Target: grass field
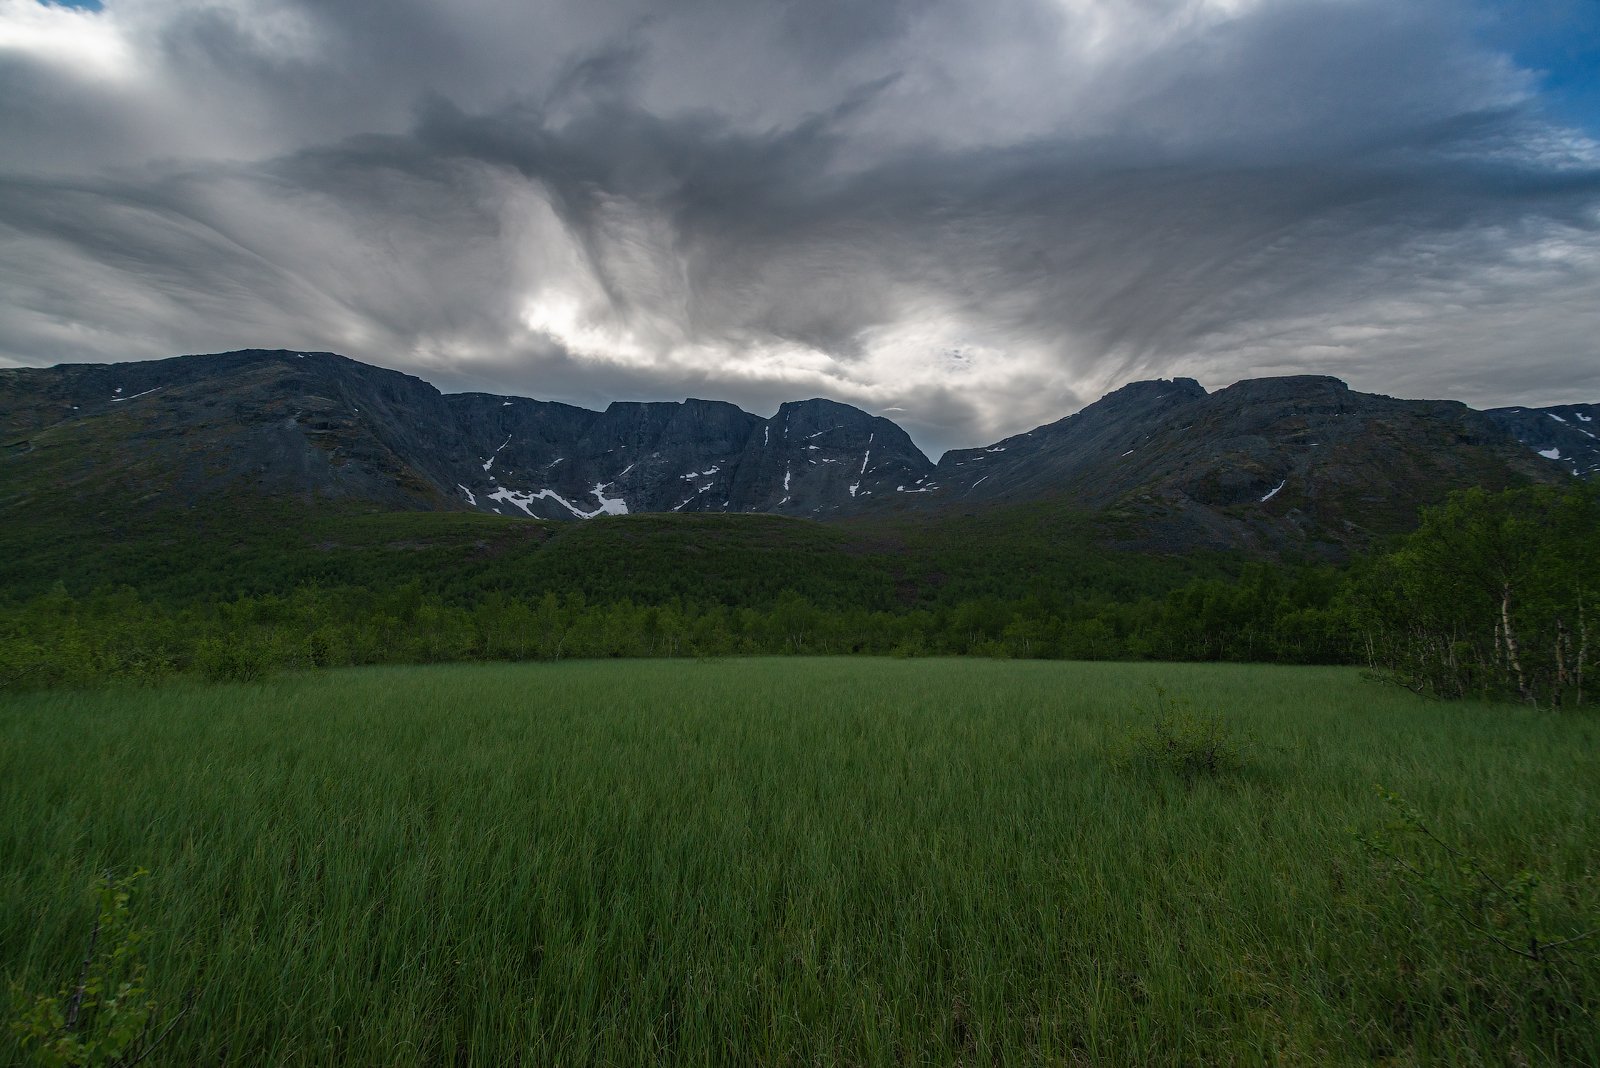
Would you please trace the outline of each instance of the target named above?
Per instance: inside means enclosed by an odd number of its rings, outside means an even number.
[[[1438,834],[1500,873],[1534,869],[1545,937],[1578,935],[1600,915],[1600,719],[1484,705],[1427,703],[1343,669],[977,661],[788,659],[365,669],[277,678],[260,684],[43,693],[0,699],[0,969],[26,992],[50,991],[75,978],[95,912],[86,891],[98,872],[149,868],[135,901],[155,996],[172,1012],[194,990],[193,1006],[148,1064],[723,1064],[1600,1063],[1600,946],[1581,942],[1549,968],[1521,959],[1468,925],[1518,938],[1516,920],[1474,898],[1418,835],[1398,841],[1422,877],[1397,873],[1357,843],[1389,818],[1375,783],[1404,795]],[[1219,715],[1246,742],[1239,771],[1186,778],[1117,760],[1156,684]],[[19,1056],[5,1035],[0,1063]]]

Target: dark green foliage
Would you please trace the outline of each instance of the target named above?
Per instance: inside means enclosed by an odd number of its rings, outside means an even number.
[[[250,681],[262,678],[285,664],[285,651],[272,630],[254,634],[231,634],[226,637],[202,637],[192,651],[192,666],[206,679],[212,681]],[[317,666],[316,645],[308,639],[301,658],[310,666]]]
[[[1355,590],[1356,622],[1368,659],[1416,691],[1444,697],[1507,696],[1551,708],[1594,701],[1594,676],[1600,654],[1600,634],[1591,634],[1600,618],[1600,487],[1577,484],[1566,488],[1531,487],[1494,495],[1475,490],[1454,494],[1445,505],[1424,511],[1420,528],[1368,570]]]
[[[1600,1004],[1586,977],[1596,957],[1595,936],[1600,935],[1600,912],[1594,911],[1594,888],[1550,879],[1531,867],[1495,871],[1497,866],[1440,836],[1412,803],[1381,787],[1377,790],[1392,815],[1380,831],[1357,834],[1358,843],[1406,896],[1415,924],[1448,930],[1441,978],[1464,1004],[1476,1003],[1506,1017],[1499,1023],[1509,1029],[1519,1022],[1548,1031],[1557,1043],[1574,1049],[1600,1026]]]
[[[0,688],[80,685],[108,678],[149,680],[192,671],[217,680],[249,680],[279,669],[361,664],[586,657],[844,653],[1098,659],[1210,659],[1336,662],[1347,657],[1331,570],[1243,566],[1226,557],[1175,558],[1095,548],[1104,532],[1070,509],[1036,506],[917,524],[841,528],[770,516],[632,516],[566,525],[451,513],[354,514],[320,509],[229,515],[226,511],[127,518],[33,516],[27,526],[0,527],[0,570],[13,600],[0,599]]]
[[[359,513],[328,507],[260,503],[247,510],[169,511],[130,515],[75,509],[35,511],[0,524],[0,587],[15,598],[31,598],[60,583],[75,596],[128,586],[147,598],[177,604],[292,592],[301,586],[379,588],[417,582],[421,591],[454,602],[471,602],[493,591],[526,601],[547,593],[583,595],[589,602],[767,604],[789,590],[822,607],[895,611],[950,606],[988,597],[1011,604],[1033,600],[1049,611],[1159,598],[1189,580],[1234,574],[1239,561],[1219,554],[1182,556],[1107,550],[1098,527],[1078,513],[1040,506],[914,523],[832,525],[768,515],[642,514],[575,523],[551,523],[478,514],[405,512]]]
[[[72,981],[62,983],[56,994],[28,995],[14,984],[12,1029],[21,1051],[42,1068],[129,1068],[149,1057],[176,1021],[157,1027],[157,1003],[148,994],[143,944],[149,932],[133,922],[130,903],[136,882],[148,872],[140,868],[124,878],[102,877],[93,888],[98,915],[87,938],[87,949]]]
[[[1039,659],[1184,659],[1187,616],[1167,602],[1090,606],[1058,616],[1036,598],[1018,603],[988,598],[945,606],[897,611],[827,606],[789,589],[763,603],[591,601],[581,593],[546,593],[527,601],[494,590],[463,602],[424,592],[420,580],[387,589],[302,587],[286,595],[263,594],[222,602],[175,604],[142,599],[129,588],[76,600],[60,588],[20,604],[0,605],[0,690],[90,685],[110,678],[147,682],[190,672],[214,681],[250,681],[284,669],[466,661],[778,654],[960,655]],[[1266,635],[1232,629],[1251,625],[1214,619],[1206,624],[1226,645],[1205,659],[1319,659],[1299,647],[1278,649]],[[1323,658],[1338,659],[1330,642]],[[1191,590],[1173,595],[1180,605]]]
[[[1235,580],[1199,579],[1173,590],[1165,599],[1159,621],[1160,644],[1153,652],[1157,658],[1177,660],[1303,663],[1346,663],[1351,647],[1348,611],[1340,598],[1345,576],[1327,565],[1298,567],[1250,563]]]
[[[1142,712],[1144,719],[1115,750],[1114,758],[1120,766],[1147,776],[1172,775],[1191,787],[1199,779],[1218,779],[1236,775],[1245,769],[1249,743],[1214,712],[1198,710],[1190,698],[1173,695],[1165,688],[1156,684],[1150,704]]]
[[[79,685],[109,678],[149,680],[192,671],[214,679],[249,680],[283,668],[450,661],[749,654],[975,655],[992,657],[1372,664],[1422,691],[1445,696],[1513,694],[1545,704],[1587,702],[1600,641],[1588,638],[1598,611],[1595,490],[1529,489],[1500,495],[1466,494],[1433,511],[1397,551],[1347,570],[1215,556],[1169,557],[1105,549],[1113,521],[1049,504],[938,518],[833,526],[769,516],[641,515],[562,525],[456,513],[352,513],[326,509],[175,514],[97,522],[45,513],[0,531],[0,688]]]
[[[457,513],[343,513],[312,509],[297,513],[164,515],[119,521],[113,537],[87,521],[74,527],[0,528],[0,565],[15,601],[0,600],[0,687],[59,686],[113,678],[154,679],[191,671],[216,679],[251,679],[282,668],[477,660],[749,654],[862,654],[1090,659],[1196,659],[1337,662],[1349,656],[1331,569],[1243,565],[1221,558],[1174,558],[1100,550],[1086,518],[1060,508],[1010,508],[933,523],[843,529],[773,516],[624,516],[565,526]]]

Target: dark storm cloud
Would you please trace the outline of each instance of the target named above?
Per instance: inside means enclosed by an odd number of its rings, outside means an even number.
[[[1477,38],[1476,10],[1445,3],[1078,2],[821,4],[420,4],[111,5],[76,46],[51,41],[35,11],[0,0],[0,122],[17,135],[0,146],[0,357],[17,362],[128,358],[256,344],[328,348],[423,375],[443,387],[513,391],[595,405],[617,397],[721,396],[763,413],[784,399],[822,394],[890,413],[932,450],[987,441],[1060,416],[1131,378],[1190,373],[1213,387],[1248,375],[1315,371],[1344,375],[1358,388],[1509,404],[1600,397],[1600,154],[1589,140],[1542,118],[1532,76]]]

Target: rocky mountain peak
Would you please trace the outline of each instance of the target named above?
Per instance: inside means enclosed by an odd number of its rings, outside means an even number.
[[[1277,400],[1300,401],[1324,397],[1336,397],[1350,392],[1348,384],[1337,377],[1322,375],[1287,375],[1242,380],[1215,392],[1217,396],[1226,395],[1234,400],[1271,401]]]
[[[1243,381],[1209,394],[1192,381],[1132,383],[1070,417],[985,449],[949,453],[940,461],[934,502],[1023,501],[1052,495],[1091,509],[1113,508],[1137,517],[1153,547],[1203,544],[1276,548],[1295,543],[1331,556],[1410,523],[1418,504],[1440,500],[1449,489],[1467,485],[1499,486],[1560,478],[1488,417],[1456,402],[1408,401],[1353,391],[1331,376],[1299,375]]]
[[[47,495],[177,501],[197,508],[236,493],[352,501],[383,508],[468,509],[551,519],[580,519],[631,512],[767,512],[815,518],[1054,500],[1125,516],[1150,546],[1165,549],[1292,546],[1333,555],[1409,524],[1417,508],[1460,486],[1560,480],[1600,473],[1600,405],[1501,409],[1485,414],[1450,401],[1409,401],[1356,392],[1335,377],[1308,375],[1246,380],[1210,394],[1193,378],[1132,382],[1070,416],[982,448],[950,451],[934,466],[895,422],[824,397],[783,403],[769,420],[716,400],[616,402],[600,412],[558,403],[480,393],[444,395],[421,379],[320,352],[245,350],[151,362],[0,371],[0,504],[19,509]]]
[[[1189,400],[1208,395],[1206,389],[1194,378],[1180,377],[1172,379],[1142,380],[1131,382],[1106,394],[1097,401],[1085,407],[1085,411],[1097,405],[1120,406],[1131,402],[1142,403],[1166,399]]]

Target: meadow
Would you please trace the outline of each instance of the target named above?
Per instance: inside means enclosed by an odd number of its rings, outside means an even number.
[[[1530,924],[1545,943],[1581,935],[1600,918],[1600,718],[1495,703],[1428,701],[1350,668],[857,658],[599,661],[355,668],[220,685],[198,682],[0,695],[0,970],[18,992],[50,992],[75,980],[95,914],[87,889],[101,873],[148,868],[131,902],[162,1023],[189,1006],[147,1064],[787,1064],[1600,1063],[1600,938],[1524,958]],[[1187,770],[1165,767],[1148,734],[1163,699],[1227,735],[1227,759]],[[1414,805],[1428,832],[1397,825],[1378,785]],[[1484,889],[1482,876],[1526,888],[1522,910]],[[16,1036],[4,1034],[0,1063],[20,1060]]]

